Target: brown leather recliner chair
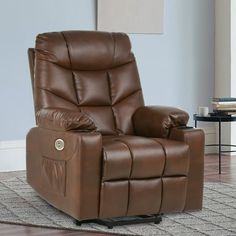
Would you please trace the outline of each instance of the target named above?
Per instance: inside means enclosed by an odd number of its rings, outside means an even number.
[[[176,108],[157,106],[145,107],[135,58],[131,51],[131,46],[128,36],[122,33],[115,33],[80,31],[66,31],[41,34],[37,36],[35,49],[29,49],[29,55],[33,88],[37,127],[31,129],[27,136],[27,180],[40,196],[52,205],[78,220],[98,219],[115,217],[178,212],[202,209],[203,179],[204,135],[201,130],[186,127],[189,117],[187,113]],[[168,93],[168,88],[156,88],[165,89]]]

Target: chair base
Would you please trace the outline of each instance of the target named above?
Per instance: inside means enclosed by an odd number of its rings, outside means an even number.
[[[144,215],[133,217],[121,217],[109,219],[100,219],[86,220],[78,221],[80,220],[75,220],[76,225],[80,226],[84,223],[94,223],[108,227],[108,229],[112,229],[115,226],[120,226],[134,224],[148,223],[152,223],[159,224],[162,220],[162,219],[161,215],[156,214],[154,215]]]

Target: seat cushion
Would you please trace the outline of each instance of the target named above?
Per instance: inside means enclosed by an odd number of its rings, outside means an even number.
[[[104,140],[104,144],[103,149],[104,149],[103,166],[103,180],[131,179],[149,178],[160,177],[163,172],[165,161],[165,155],[161,145],[154,140],[146,138],[135,136],[118,136],[110,138]]]
[[[162,139],[157,139],[134,136],[127,136],[111,136],[103,137],[103,181],[127,179],[136,179],[155,178],[163,176],[170,176],[187,175],[189,167],[188,145],[180,142]]]
[[[175,141],[166,139],[154,138],[153,140],[157,141],[162,146],[165,153],[165,167],[164,169],[163,176],[180,176],[182,175],[187,176],[189,169],[189,165],[190,161],[189,156],[189,146],[183,142]]]

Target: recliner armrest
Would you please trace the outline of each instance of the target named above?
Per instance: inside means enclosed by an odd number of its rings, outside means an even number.
[[[167,138],[169,136],[171,128],[182,126],[186,126],[187,123],[189,119],[189,115],[184,111],[176,108],[171,107],[159,106],[145,106],[138,109],[137,109],[133,116],[133,122],[134,126],[135,134],[138,135],[149,137]]]
[[[38,126],[44,128],[60,131],[76,130],[83,131],[91,131],[96,130],[96,127],[93,121],[85,114],[81,112],[77,111],[73,111],[65,109],[59,108],[46,108],[39,110],[36,114],[36,121]]]
[[[26,153],[27,175],[27,180],[37,191],[44,199],[51,203],[56,207],[62,210],[75,218],[82,219],[89,219],[98,218],[99,206],[99,199],[101,179],[102,157],[102,135],[98,132],[85,132],[57,131],[36,127],[31,129],[27,136],[26,141],[27,146]],[[58,138],[64,141],[64,148],[58,151],[55,147],[55,142]]]

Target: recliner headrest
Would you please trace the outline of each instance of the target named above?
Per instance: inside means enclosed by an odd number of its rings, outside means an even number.
[[[131,52],[131,46],[129,38],[125,33],[113,33],[93,31],[64,31],[62,32],[57,32],[38,34],[36,41],[36,58],[48,61],[69,69],[76,70],[102,70],[125,64],[134,60],[134,56]]]

